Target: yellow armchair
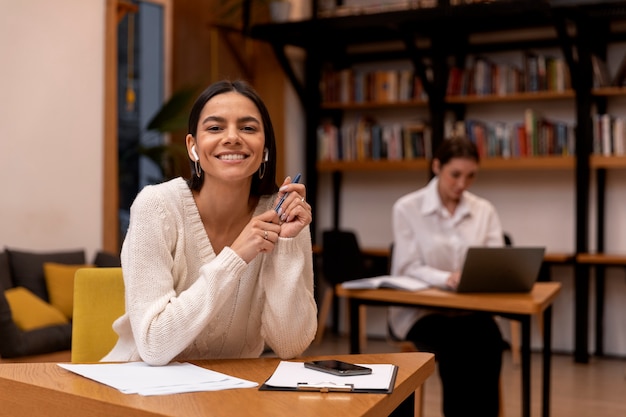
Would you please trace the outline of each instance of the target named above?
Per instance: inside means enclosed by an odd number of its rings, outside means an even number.
[[[122,269],[118,267],[108,268],[94,268],[81,268],[76,272],[74,280],[74,293],[71,356],[71,361],[75,363],[82,363],[97,362],[111,350],[119,338],[112,328],[113,322],[125,312],[124,285],[122,273]]]

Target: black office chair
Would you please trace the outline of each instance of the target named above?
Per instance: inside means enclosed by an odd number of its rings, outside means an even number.
[[[334,289],[336,285],[351,280],[372,276],[372,272],[368,271],[366,258],[361,252],[356,233],[349,230],[327,230],[322,233],[322,273],[327,287],[322,298],[318,318],[318,327],[315,344],[321,343],[331,305],[333,306],[334,318],[334,324],[338,321],[338,310],[339,304]],[[365,328],[364,320],[365,310],[363,306],[360,311],[362,328]]]

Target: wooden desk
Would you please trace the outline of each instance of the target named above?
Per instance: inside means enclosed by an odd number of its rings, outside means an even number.
[[[369,394],[263,391],[253,388],[156,396],[126,395],[115,389],[80,376],[58,367],[55,363],[10,363],[0,365],[0,400],[2,416],[31,416],[44,414],[49,417],[107,417],[114,416],[137,417],[161,416],[262,417],[294,416],[303,417],[334,416],[378,416],[389,415],[400,406],[414,406],[414,393],[435,370],[434,355],[426,353],[393,353],[379,354],[319,356],[311,359],[333,358],[359,363],[391,363],[399,366],[393,394]],[[277,358],[191,361],[198,365],[233,376],[262,383],[272,374],[279,362]]]
[[[360,352],[358,331],[360,327],[358,310],[360,305],[399,306],[417,306],[433,308],[480,311],[488,312],[521,321],[522,333],[521,366],[522,390],[522,417],[530,417],[530,352],[531,316],[543,313],[543,391],[542,416],[549,417],[550,393],[551,340],[551,322],[552,304],[560,290],[562,284],[555,282],[537,282],[531,293],[469,294],[461,294],[435,289],[430,289],[414,292],[385,289],[369,290],[346,290],[339,284],[336,288],[336,295],[347,298],[350,308],[350,340],[352,353]]]

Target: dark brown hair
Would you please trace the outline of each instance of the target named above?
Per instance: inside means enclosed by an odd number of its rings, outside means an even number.
[[[479,152],[475,144],[465,137],[459,136],[454,136],[443,140],[437,149],[433,158],[439,160],[440,165],[442,166],[448,163],[452,158],[462,158],[471,159],[478,163],[480,162]]]

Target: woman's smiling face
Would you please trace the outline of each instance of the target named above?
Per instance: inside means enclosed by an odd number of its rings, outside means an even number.
[[[196,136],[196,149],[202,168],[206,175],[224,180],[238,180],[250,178],[258,169],[263,159],[265,141],[264,128],[260,113],[254,102],[241,94],[234,92],[229,92],[212,97],[205,105],[200,115]]]

